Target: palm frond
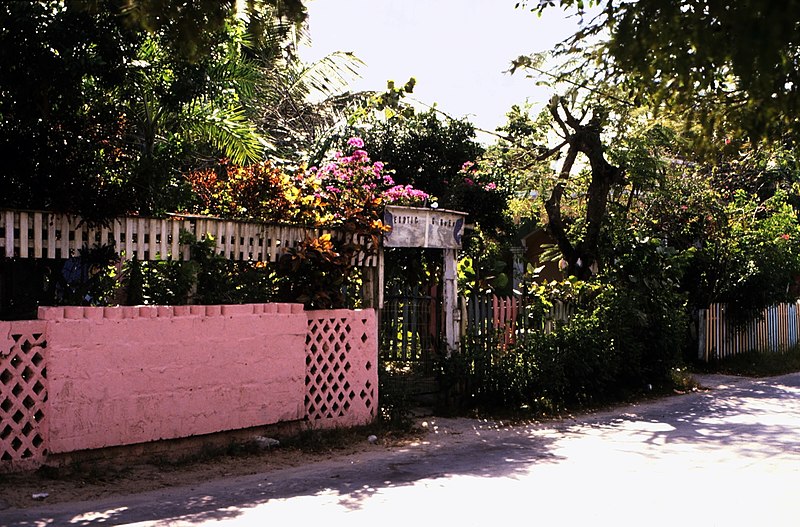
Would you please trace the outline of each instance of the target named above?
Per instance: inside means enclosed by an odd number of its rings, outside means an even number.
[[[219,61],[213,64],[209,70],[209,76],[215,85],[222,86],[227,86],[235,90],[237,95],[245,99],[252,98],[256,92],[256,86],[262,78],[255,63],[246,59],[240,57],[234,60],[229,60]]]
[[[294,82],[290,87],[291,91],[299,90],[305,91],[307,96],[317,100],[324,99],[338,94],[347,89],[351,81],[360,76],[359,69],[365,64],[351,52],[336,51],[312,63],[303,65],[294,76]]]
[[[236,164],[248,164],[262,160],[265,149],[270,149],[270,144],[262,137],[240,107],[221,108],[208,103],[197,103],[186,114],[182,127],[189,136],[209,142],[213,146],[221,151]]]

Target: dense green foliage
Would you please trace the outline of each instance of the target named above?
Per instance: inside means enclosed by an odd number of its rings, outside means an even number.
[[[339,97],[331,100],[358,64],[350,54],[334,54],[308,66],[297,59],[295,47],[303,32],[296,24],[305,18],[302,2],[249,0],[241,13],[231,1],[186,3],[106,0],[92,2],[51,0],[34,2],[11,2],[0,5],[0,152],[7,160],[0,184],[17,191],[0,195],[0,206],[75,212],[92,221],[124,213],[154,214],[191,209],[197,204],[183,174],[218,164],[220,159],[242,166],[271,158],[299,165],[303,154],[316,149],[318,137],[356,98]],[[310,94],[321,95],[322,102],[308,103]]]
[[[250,91],[255,71],[243,54],[245,43],[243,25],[230,25],[208,35],[208,51],[192,60],[170,51],[173,37],[167,28],[150,34],[130,25],[110,0],[87,10],[82,3],[42,2],[11,2],[0,7],[0,151],[9,160],[0,181],[4,188],[17,188],[15,193],[3,193],[0,203],[5,206],[77,212],[92,220],[124,212],[154,213],[177,208],[189,198],[180,176],[181,171],[209,156],[226,155],[239,162],[259,158],[262,148],[256,131],[246,119],[240,102]]]
[[[195,240],[185,235],[184,243],[191,244],[191,260],[186,262],[172,261],[152,261],[142,262],[135,260],[127,261],[122,269],[120,280],[109,285],[115,294],[114,303],[126,305],[170,305],[260,303],[278,300],[278,282],[274,268],[266,265],[231,261],[214,253],[214,239]]]
[[[526,408],[535,412],[553,413],[584,406],[603,404],[647,391],[647,386],[669,386],[671,372],[679,362],[679,352],[686,336],[684,297],[665,284],[631,283],[616,285],[598,282],[584,283],[575,280],[535,287],[529,292],[528,329],[510,349],[495,348],[487,354],[484,342],[470,342],[465,347],[464,354],[444,363],[445,381],[461,387],[461,396],[471,404],[485,407]],[[568,321],[561,321],[549,332],[542,330],[543,311],[536,306],[550,306],[555,301],[568,302],[574,310]]]
[[[392,118],[368,118],[361,122],[365,144],[375,157],[382,160],[397,184],[410,185],[432,195],[430,202],[443,209],[467,212],[467,222],[474,227],[465,233],[463,255],[470,263],[462,266],[462,285],[469,289],[492,289],[508,292],[508,247],[512,244],[516,229],[508,212],[508,203],[512,193],[512,186],[505,171],[495,160],[485,155],[485,149],[476,139],[474,127],[466,121],[445,119],[434,109],[421,113],[403,112],[402,105],[395,105]],[[426,257],[419,252],[402,251],[393,253],[388,276],[412,276],[426,282],[437,272],[440,256]],[[394,91],[399,98],[404,94]]]
[[[528,291],[522,298],[528,312],[528,324],[513,346],[487,344],[485,337],[467,342],[464,355],[444,364],[444,379],[472,405],[551,412],[620,400],[630,395],[672,386],[686,361],[693,357],[691,335],[696,312],[712,302],[728,303],[734,324],[752,319],[768,305],[797,298],[796,278],[800,275],[798,216],[798,172],[795,149],[787,142],[759,143],[738,139],[719,140],[712,155],[702,130],[668,118],[649,107],[628,105],[618,86],[602,85],[583,91],[589,77],[568,72],[553,87],[565,90],[538,117],[532,117],[521,108],[513,107],[503,140],[490,153],[502,163],[517,186],[512,205],[514,215],[542,225],[554,237],[550,255],[561,260],[566,275],[576,275],[585,281],[545,284]],[[572,313],[548,331],[542,323],[552,301],[565,294]],[[575,266],[568,255],[575,249],[580,262],[596,262],[590,273]],[[535,63],[520,61],[516,67],[537,71]]]
[[[585,59],[580,67],[589,67],[599,75],[625,86],[630,91],[630,101],[647,101],[702,125],[708,134],[707,139],[743,136],[758,139],[782,140],[787,133],[796,142],[800,129],[797,113],[800,103],[800,81],[798,65],[800,54],[800,1],[749,0],[736,2],[684,0],[677,1],[643,0],[632,2],[621,0],[562,0],[557,1],[517,3],[539,11],[555,4],[582,12],[588,7],[600,12],[559,49],[569,55],[580,49]]]

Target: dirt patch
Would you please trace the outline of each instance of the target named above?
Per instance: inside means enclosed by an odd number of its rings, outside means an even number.
[[[14,474],[0,474],[0,509],[25,508],[55,503],[87,501],[181,486],[189,486],[210,480],[249,475],[315,463],[324,463],[344,456],[391,449],[418,441],[426,432],[425,428],[415,428],[408,431],[374,431],[370,429],[311,434],[277,446],[252,443],[238,446],[226,452],[211,453],[178,462],[160,461],[122,466],[79,466],[68,468],[43,468],[35,472]]]

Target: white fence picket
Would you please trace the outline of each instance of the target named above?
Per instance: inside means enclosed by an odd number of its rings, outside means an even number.
[[[707,361],[728,357],[754,350],[766,352],[786,352],[798,345],[798,335],[800,335],[800,301],[793,303],[787,303],[770,306],[763,311],[760,318],[752,321],[740,328],[735,328],[726,315],[726,306],[722,304],[711,304],[708,309],[700,310],[699,319],[698,358]]]
[[[81,248],[113,243],[123,259],[156,260],[188,260],[190,256],[189,245],[180,243],[181,232],[186,230],[200,240],[212,235],[215,241],[215,252],[233,260],[276,262],[290,248],[295,247],[307,238],[329,233],[335,236],[347,235],[324,229],[234,221],[195,216],[172,216],[162,219],[135,217],[120,217],[111,219],[104,225],[90,227],[79,218],[65,214],[38,211],[0,210],[0,254],[10,258],[68,258],[77,255]],[[353,257],[354,264],[366,267],[377,267],[378,259],[368,251]]]

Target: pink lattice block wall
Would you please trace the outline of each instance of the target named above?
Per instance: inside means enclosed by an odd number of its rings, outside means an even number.
[[[41,308],[38,316],[47,322],[49,403],[49,451],[59,453],[189,436],[295,420],[304,419],[305,371],[302,356],[308,330],[308,318],[300,304],[250,304],[246,305],[151,307],[87,307]]]
[[[376,417],[378,408],[377,343],[377,328],[375,312],[371,310],[327,310],[308,312],[308,334],[306,338],[305,407],[306,415],[312,426],[321,428],[344,427],[369,423]]]
[[[0,468],[20,469],[35,468],[44,460],[48,452],[46,407],[48,391],[46,374],[47,358],[45,323],[38,321],[20,321],[6,322],[0,321]]]

